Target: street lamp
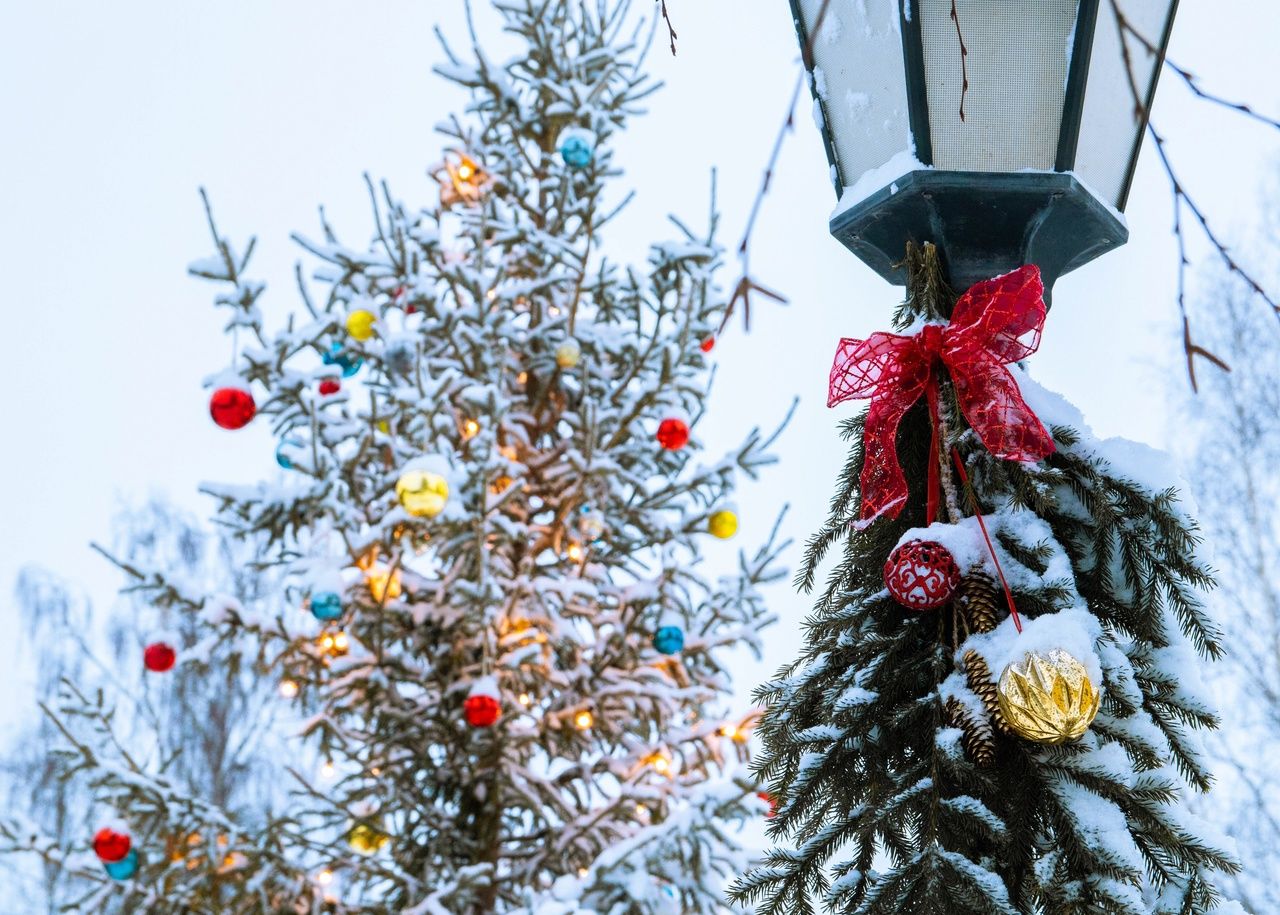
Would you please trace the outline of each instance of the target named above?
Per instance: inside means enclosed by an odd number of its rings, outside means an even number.
[[[840,202],[829,224],[833,235],[890,282],[906,282],[898,267],[907,241],[934,241],[944,257],[952,285],[958,289],[1026,263],[1038,264],[1048,289],[1057,277],[1126,242],[1128,233],[1122,216],[1175,10],[1177,0],[791,0],[819,123]]]

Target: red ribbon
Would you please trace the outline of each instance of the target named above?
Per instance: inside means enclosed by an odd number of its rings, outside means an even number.
[[[928,324],[913,336],[877,332],[865,340],[841,339],[831,372],[828,407],[850,399],[871,398],[864,432],[865,461],[861,476],[861,518],[864,525],[882,515],[898,517],[909,494],[896,449],[896,434],[904,413],[924,394],[929,405],[933,432],[929,476],[929,523],[936,513],[938,481],[937,366],[945,366],[954,385],[961,411],[988,451],[1001,459],[1020,461],[1040,460],[1056,450],[1052,438],[1022,398],[1016,382],[1006,365],[1024,358],[1037,350],[1046,314],[1039,268],[1029,264],[1005,275],[975,284],[958,299],[949,324]]]

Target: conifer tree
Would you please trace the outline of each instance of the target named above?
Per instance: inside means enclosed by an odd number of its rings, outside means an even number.
[[[1035,350],[1044,315],[1040,284],[1032,267],[977,285],[959,303],[946,285],[932,245],[908,248],[908,297],[896,318],[898,337],[845,342],[833,371],[833,401],[858,384],[887,386],[874,396],[870,412],[843,423],[852,446],[825,524],[810,542],[797,584],[815,588],[826,556],[839,551],[809,622],[803,654],[760,690],[764,750],[756,766],[769,791],[778,800],[769,833],[777,846],[735,885],[734,897],[764,913],[913,913],[913,915],[1194,915],[1216,910],[1213,873],[1235,869],[1229,850],[1183,806],[1186,792],[1207,790],[1210,782],[1197,731],[1214,727],[1216,717],[1198,684],[1201,661],[1223,652],[1217,629],[1202,609],[1199,592],[1211,584],[1210,571],[1198,555],[1198,532],[1180,504],[1161,455],[1124,440],[1097,441],[1066,402],[1036,385],[1016,363],[1005,377],[992,363],[1013,363]],[[887,430],[875,398],[911,388],[901,425]],[[1000,435],[1038,441],[1039,459],[1002,460]],[[981,326],[981,349],[957,373],[948,358],[965,362],[964,335]],[[914,371],[889,350],[919,347]],[[932,479],[937,480],[937,521],[926,527]],[[905,485],[895,505],[892,470],[899,460]],[[926,381],[937,380],[936,422],[931,417]],[[1036,670],[1017,669],[1028,653],[1039,653]],[[1018,390],[1033,415],[1010,408]]]
[[[504,0],[494,5],[519,52],[496,64],[472,34],[473,55],[447,54],[438,72],[470,93],[466,113],[446,124],[440,200],[416,208],[370,183],[376,229],[369,246],[346,246],[327,222],[319,239],[296,238],[319,265],[298,275],[304,306],[276,331],[263,318],[264,284],[248,274],[252,242],[242,252],[212,226],[217,252],[190,269],[213,283],[240,346],[229,371],[210,380],[212,418],[227,429],[267,422],[278,439],[282,479],[251,486],[209,486],[220,525],[262,547],[251,565],[285,578],[276,600],[259,609],[211,594],[156,569],[133,568],[134,587],[199,623],[206,638],[236,645],[279,682],[296,713],[304,754],[278,760],[287,803],[275,817],[238,817],[143,766],[125,766],[112,750],[109,714],[94,714],[79,774],[123,822],[98,845],[108,869],[82,911],[169,913],[635,913],[724,911],[724,888],[742,864],[736,838],[740,821],[764,815],[754,781],[739,767],[752,715],[732,707],[725,661],[730,650],[755,649],[768,618],[757,586],[776,577],[777,542],[743,554],[732,574],[712,578],[700,566],[705,545],[736,532],[735,482],[768,462],[771,439],[755,430],[727,454],[706,456],[696,428],[710,380],[709,354],[728,303],[714,276],[721,259],[713,225],[652,247],[644,266],[621,266],[601,254],[602,232],[619,209],[612,143],[656,86],[643,72],[649,37],[624,0]],[[187,835],[219,836],[218,856],[188,851]]]

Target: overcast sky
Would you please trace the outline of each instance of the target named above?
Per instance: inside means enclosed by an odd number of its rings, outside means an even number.
[[[233,435],[211,425],[201,380],[226,365],[230,350],[204,285],[185,276],[186,263],[211,251],[195,189],[208,187],[224,232],[237,241],[259,235],[254,274],[269,281],[268,312],[278,317],[293,306],[291,229],[315,230],[318,203],[350,244],[363,245],[370,228],[361,172],[384,177],[412,204],[435,194],[425,172],[442,146],[432,127],[462,100],[429,70],[442,57],[430,30],[435,22],[465,46],[460,0],[287,0],[10,2],[0,5],[0,289],[5,328],[0,373],[4,437],[0,449],[0,613],[11,614],[10,583],[27,562],[53,567],[105,602],[118,580],[86,544],[109,536],[113,507],[155,491],[207,516],[199,481],[251,481],[277,472],[265,423]],[[791,298],[789,308],[758,304],[750,338],[736,325],[716,351],[721,370],[702,439],[727,446],[754,424],[772,424],[798,393],[803,403],[781,446],[782,462],[741,498],[744,545],[763,535],[781,503],[792,503],[787,531],[799,541],[820,523],[844,449],[833,429],[854,408],[825,409],[826,377],[836,339],[884,328],[898,295],[828,236],[825,222],[835,200],[805,98],[754,241],[753,273]],[[709,170],[718,166],[724,242],[734,247],[797,70],[796,49],[787,0],[667,0],[681,38],[677,58],[656,46],[650,60],[667,87],[616,145],[638,199],[608,240],[612,254],[642,261],[649,243],[668,236],[667,211],[699,223],[706,211]],[[1129,207],[1130,244],[1060,281],[1033,374],[1080,405],[1097,431],[1162,445],[1179,429],[1161,373],[1178,370],[1169,191],[1149,149],[1142,159]],[[1273,165],[1276,134],[1193,100],[1175,80],[1165,78],[1155,116],[1186,183],[1227,235],[1244,238]],[[1276,113],[1275,47],[1280,44],[1280,5],[1271,0],[1183,0],[1170,56],[1199,73],[1208,88]],[[808,600],[782,585],[774,593],[783,622],[763,668],[770,670],[794,655]],[[762,668],[743,667],[743,696]]]

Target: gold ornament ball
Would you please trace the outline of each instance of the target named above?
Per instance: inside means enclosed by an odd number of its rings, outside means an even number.
[[[555,352],[556,365],[562,369],[569,369],[577,366],[581,357],[581,350],[579,344],[573,340],[567,340],[558,346]]]
[[[1063,650],[1055,649],[1045,653],[1029,652],[1018,662],[1007,665],[998,682],[998,703],[1001,715],[1014,733],[1027,740],[1047,744],[1060,744],[1075,741],[1085,733],[1099,711],[1100,695],[1081,662]]]
[[[364,309],[359,309],[350,313],[346,319],[346,328],[349,335],[358,341],[365,341],[372,338],[374,325],[377,319],[373,313]]]
[[[361,823],[354,826],[348,834],[348,843],[352,850],[363,855],[372,855],[380,851],[390,843],[390,836],[367,824]]]
[[[429,471],[409,470],[402,474],[396,484],[396,494],[401,504],[409,514],[415,517],[433,518],[443,510],[449,495],[448,483],[443,476]]]
[[[728,539],[734,536],[738,528],[738,516],[731,510],[721,510],[712,514],[708,520],[708,531],[714,536],[720,539]]]

